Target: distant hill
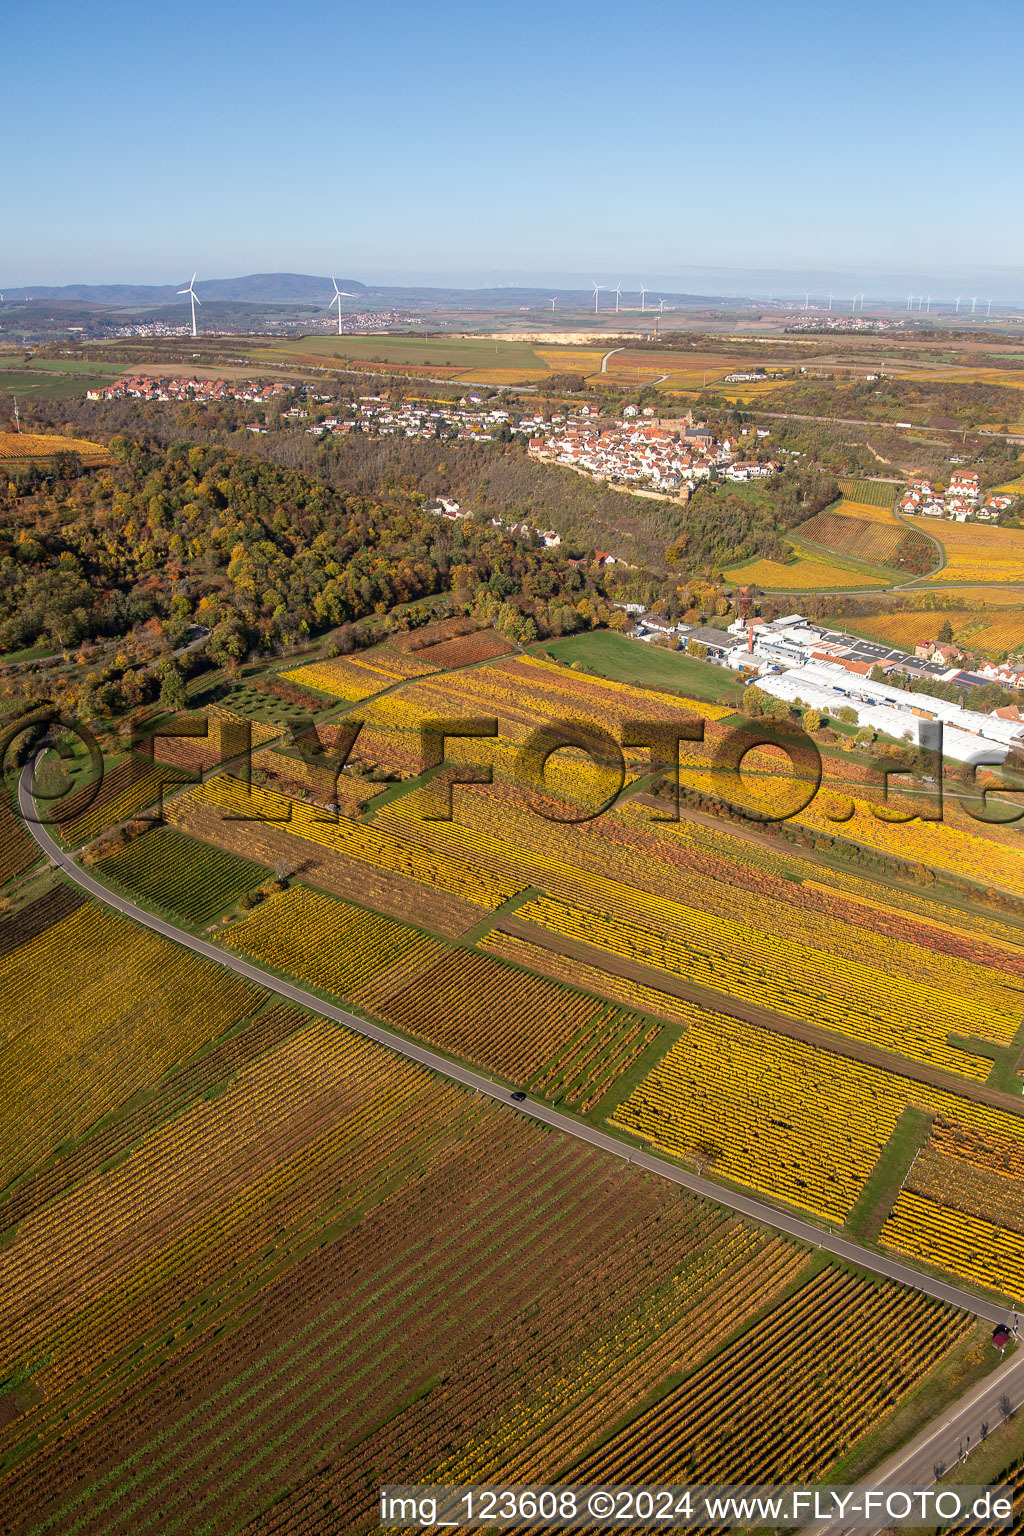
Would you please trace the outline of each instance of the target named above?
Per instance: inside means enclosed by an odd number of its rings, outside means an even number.
[[[289,273],[268,273],[236,278],[216,279],[203,283],[197,279],[196,288],[198,296],[229,302],[252,303],[324,303],[334,296],[331,278]],[[367,286],[355,279],[340,277],[336,281],[340,290],[359,296],[368,292]],[[187,286],[187,279],[178,287]]]
[[[196,292],[201,301],[211,300],[238,303],[271,303],[326,304],[333,295],[332,278],[290,273],[264,273],[234,278],[196,280]],[[178,290],[188,287],[190,274],[185,274],[179,282],[166,285],[105,285],[75,284],[58,287],[34,286],[5,290],[6,301],[84,302],[112,308],[147,308],[188,302],[178,297]],[[362,296],[369,291],[363,283],[349,278],[338,278],[339,289]]]
[[[593,290],[524,287],[470,288],[366,284],[350,277],[337,277],[338,288],[354,297],[343,302],[347,310],[360,300],[365,307],[391,307],[428,313],[449,309],[510,314],[528,310],[547,311],[553,295],[559,310],[591,310],[593,302]],[[333,296],[331,277],[276,272],[215,279],[196,278],[196,293],[202,304],[289,305],[325,310]],[[32,286],[5,289],[6,304],[82,304],[110,310],[148,310],[187,306],[188,300],[178,295],[188,284],[190,274],[184,274],[180,281],[169,285],[100,285]],[[663,298],[674,308],[703,306],[716,301],[707,296],[668,293],[648,291],[648,312]],[[604,320],[613,304],[606,294],[601,306]],[[637,294],[627,294],[625,302],[635,306]]]

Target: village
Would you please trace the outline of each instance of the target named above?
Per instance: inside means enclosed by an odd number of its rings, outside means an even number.
[[[614,424],[602,424],[599,409],[583,404],[569,411],[522,413],[509,408],[510,402],[493,403],[474,391],[453,403],[411,396],[396,403],[387,393],[366,394],[331,415],[310,417],[310,406],[330,399],[300,388],[300,401],[282,413],[283,423],[309,423],[304,430],[313,437],[342,436],[357,430],[370,435],[485,442],[514,435],[526,440],[530,454],[615,483],[650,488],[686,501],[700,482],[716,478],[736,484],[766,479],[780,470],[781,461],[761,456],[769,428],[741,428],[738,438],[719,441],[707,426],[690,415],[669,425],[655,419],[653,409],[627,404]],[[212,404],[229,401],[264,404],[293,387],[277,380],[270,383],[131,375],[86,395],[95,402],[128,399]],[[264,435],[270,428],[259,418],[247,426],[253,434]]]
[[[739,444],[729,438],[719,442],[708,427],[689,416],[671,429],[652,419],[654,413],[649,407],[640,413],[635,405],[625,406],[621,424],[602,428],[592,419],[535,416],[533,424],[524,419],[518,430],[530,429],[529,452],[535,456],[564,464],[598,477],[622,483],[646,483],[660,490],[681,493],[686,500],[698,483],[718,475],[734,484],[766,478],[779,471],[781,464],[777,460],[739,459]],[[740,433],[751,437],[752,446],[769,437],[769,429],[759,428]]]
[[[398,325],[406,327],[422,324],[422,317],[406,314],[392,308],[386,309],[344,312],[341,317],[341,333],[360,335],[386,331]],[[309,332],[323,331],[337,333],[338,320],[333,312],[326,316],[310,318],[303,323]]]
[[[987,522],[999,520],[1002,514],[1015,506],[1017,499],[1009,495],[993,495],[982,503],[978,472],[958,470],[951,474],[949,486],[944,492],[936,491],[927,479],[913,479],[899,498],[899,508],[905,515],[918,515],[960,522],[974,520]]]
[[[567,412],[520,414],[503,404],[493,405],[471,392],[453,405],[413,398],[394,403],[384,394],[362,396],[346,413],[313,422],[306,430],[313,436],[343,435],[357,429],[371,434],[486,442],[501,434],[525,437],[530,454],[617,483],[643,485],[687,498],[698,482],[716,476],[735,484],[767,478],[782,468],[779,460],[764,461],[751,455],[770,436],[767,428],[742,429],[741,435],[750,437],[750,455],[741,459],[738,439],[719,442],[707,427],[689,417],[669,427],[655,420],[653,410],[626,404],[620,421],[602,426],[598,409],[585,404]],[[300,406],[284,413],[299,420],[307,415]]]

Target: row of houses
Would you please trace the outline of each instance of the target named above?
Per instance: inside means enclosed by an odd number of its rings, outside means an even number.
[[[265,383],[248,381],[233,381],[135,375],[122,378],[101,390],[87,390],[87,399],[109,401],[130,398],[152,401],[185,401],[207,403],[225,401],[265,402],[286,391],[290,387],[282,382]]]
[[[779,372],[771,373],[762,368],[755,368],[754,370],[734,372],[725,376],[724,382],[728,384],[752,382],[763,382],[769,380],[782,378],[783,374]]]
[[[317,422],[306,429],[312,436],[343,435],[357,429],[375,436],[403,436],[409,438],[432,438],[442,436],[463,441],[485,441],[493,438],[497,429],[512,424],[511,412],[501,407],[487,408],[479,395],[468,396],[456,406],[438,402],[407,401],[394,405],[384,396],[366,396],[353,403],[346,414]]]

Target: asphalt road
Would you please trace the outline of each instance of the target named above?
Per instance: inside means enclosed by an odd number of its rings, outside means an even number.
[[[860,1482],[875,1489],[929,1489],[941,1475],[954,1485],[972,1485],[977,1481],[970,1462],[986,1434],[1000,1427],[1008,1413],[1016,1413],[1024,1404],[1024,1348],[1001,1363],[1000,1367],[922,1431],[912,1441]],[[806,1528],[803,1536],[838,1536],[841,1531],[882,1530],[887,1523],[883,1518],[869,1525],[857,1526],[820,1524]]]
[[[74,862],[73,856],[60,848],[44,825],[37,821],[29,789],[33,766],[28,764],[19,779],[19,805],[28,830],[53,863],[92,896],[131,919],[202,956],[318,1014],[331,1019],[446,1078],[489,1097],[516,1111],[799,1241],[993,1322],[1012,1321],[1012,1315],[996,1301],[987,1301],[857,1244],[841,1235],[823,1229],[764,1202],[701,1179],[649,1153],[633,1149],[613,1137],[533,1100],[513,1104],[508,1089],[495,1084],[491,1079],[325,1001],[292,982],[276,977],[231,951],[209,944],[118,895]]]

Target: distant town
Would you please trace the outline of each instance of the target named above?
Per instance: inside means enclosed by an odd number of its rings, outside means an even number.
[[[341,317],[341,334],[361,334],[385,331],[399,325],[407,326],[423,324],[423,317],[403,313],[395,309],[382,309],[345,313]],[[310,331],[338,333],[338,321],[335,314],[305,320],[303,329]]]

